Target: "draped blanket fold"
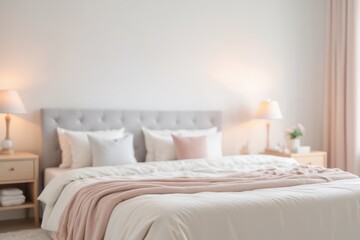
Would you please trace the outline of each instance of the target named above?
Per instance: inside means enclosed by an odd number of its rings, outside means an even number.
[[[291,170],[268,169],[251,172],[244,172],[223,177],[215,178],[192,178],[182,177],[163,179],[135,180],[118,180],[98,182],[84,187],[75,194],[67,206],[61,217],[56,238],[61,240],[76,239],[103,239],[109,219],[113,210],[119,203],[135,197],[147,194],[168,194],[179,193],[190,194],[202,192],[240,192],[266,188],[287,187],[306,184],[322,183],[339,180],[357,178],[356,176],[338,169],[329,169],[318,167],[299,166]]]

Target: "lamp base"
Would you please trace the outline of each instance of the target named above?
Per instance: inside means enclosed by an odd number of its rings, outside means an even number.
[[[0,154],[5,155],[10,155],[14,154],[14,150],[12,148],[13,145],[11,140],[9,139],[4,139],[2,142],[2,149],[0,150]]]
[[[13,155],[14,154],[14,150],[12,149],[3,149],[0,151],[0,155]]]

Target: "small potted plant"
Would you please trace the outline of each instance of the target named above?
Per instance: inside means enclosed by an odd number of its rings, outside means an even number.
[[[288,142],[289,150],[293,152],[297,152],[297,150],[301,145],[301,144],[300,140],[303,135],[304,137],[305,131],[305,129],[303,125],[299,123],[299,124],[287,129],[285,132],[286,137],[288,140]]]

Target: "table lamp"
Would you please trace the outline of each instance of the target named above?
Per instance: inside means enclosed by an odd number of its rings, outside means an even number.
[[[273,100],[263,100],[265,101],[261,101],[259,105],[256,113],[256,117],[261,119],[265,119],[267,120],[266,125],[267,134],[266,143],[266,149],[269,149],[270,145],[269,134],[270,136],[270,120],[278,119],[282,119],[283,118],[278,102]]]
[[[26,113],[26,111],[20,97],[16,91],[12,90],[0,90],[0,113],[4,113],[6,114],[5,118],[6,124],[6,136],[2,143],[2,149],[0,152],[0,154],[13,154],[14,152],[12,148],[12,142],[10,138],[9,128],[10,124],[11,118],[10,114],[17,114]]]

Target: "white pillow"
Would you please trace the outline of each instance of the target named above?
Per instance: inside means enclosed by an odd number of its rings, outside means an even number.
[[[223,156],[222,149],[222,134],[220,131],[216,133],[209,135],[206,136],[207,144],[207,154],[209,158],[214,158],[221,157]]]
[[[217,133],[217,128],[215,127],[207,129],[185,130],[151,130],[144,127],[142,128],[145,138],[145,145],[147,153],[146,156],[146,162],[157,161],[162,161],[175,160],[176,158],[175,147],[171,135],[187,136],[192,137],[201,136],[205,136]]]
[[[60,165],[58,166],[61,168],[70,168],[71,166],[72,161],[71,160],[71,155],[70,148],[66,134],[65,134],[68,130],[63,129],[61,128],[57,128],[58,138],[62,156],[62,161]]]
[[[92,155],[92,166],[106,166],[121,165],[126,164],[137,163],[137,162],[134,156],[133,139],[133,135],[129,134],[125,134],[122,138],[111,139],[105,138],[100,137],[88,136],[90,144]]]
[[[124,128],[121,129],[113,130],[96,131],[90,132],[72,131],[68,131],[65,133],[68,139],[68,143],[69,143],[72,161],[71,168],[75,168],[88,167],[92,165],[92,160],[90,146],[88,136],[100,137],[107,138],[120,138],[124,136]]]

